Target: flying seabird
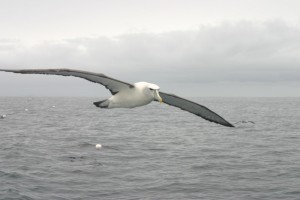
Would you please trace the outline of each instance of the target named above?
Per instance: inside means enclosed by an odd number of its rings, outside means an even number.
[[[4,69],[0,69],[0,71],[17,73],[26,74],[42,74],[53,75],[72,76],[82,78],[95,83],[98,83],[104,86],[110,91],[112,95],[110,98],[96,102],[94,102],[94,105],[101,108],[132,108],[146,105],[153,101],[163,102],[169,105],[177,107],[181,109],[189,112],[201,117],[209,121],[229,127],[234,127],[233,125],[217,114],[204,106],[186,99],[177,96],[173,94],[164,93],[159,91],[160,87],[155,84],[144,82],[139,82],[132,84],[128,83],[112,78],[100,73],[95,73],[84,71],[69,69],[26,69],[16,70]]]

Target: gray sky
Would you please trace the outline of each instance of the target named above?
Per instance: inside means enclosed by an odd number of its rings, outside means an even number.
[[[162,91],[188,96],[300,96],[300,16],[299,11],[300,1],[287,0],[283,1],[275,0],[209,0],[122,0],[118,1],[84,0],[19,1],[15,0],[5,1],[0,0],[0,68],[72,68],[100,72],[112,77],[129,82],[146,81],[158,84]],[[35,75],[20,75],[0,72],[0,96],[100,96],[109,95],[108,91],[99,85],[75,78]]]

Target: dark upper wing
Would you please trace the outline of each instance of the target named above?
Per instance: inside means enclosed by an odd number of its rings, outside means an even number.
[[[109,77],[103,74],[97,73],[88,72],[84,71],[68,69],[24,69],[18,70],[0,69],[0,71],[11,72],[15,73],[28,74],[44,74],[53,75],[72,76],[82,78],[92,82],[98,83],[104,85],[113,95],[119,92],[120,90],[132,87],[134,87],[133,85],[128,83],[117,80]]]
[[[163,100],[163,102],[172,106],[174,106],[186,111],[190,112],[207,120],[215,123],[230,127],[234,127],[233,125],[228,122],[220,116],[214,112],[203,106],[194,102],[187,100],[172,94],[162,93],[164,92],[159,92],[159,93]]]

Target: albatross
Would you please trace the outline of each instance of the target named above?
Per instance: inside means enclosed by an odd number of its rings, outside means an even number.
[[[53,75],[70,76],[82,78],[92,82],[100,84],[106,87],[110,91],[112,95],[110,98],[95,102],[94,101],[94,105],[100,108],[104,108],[108,109],[115,108],[133,108],[146,105],[153,101],[157,101],[163,103],[176,107],[194,114],[207,120],[215,123],[229,127],[235,127],[219,115],[212,111],[206,107],[197,103],[180,97],[173,94],[166,93],[160,91],[160,87],[156,84],[145,82],[139,82],[132,84],[109,77],[101,73],[96,73],[90,72],[71,69],[21,69],[17,70],[7,69],[0,69],[0,71],[17,73],[24,74],[40,74]]]

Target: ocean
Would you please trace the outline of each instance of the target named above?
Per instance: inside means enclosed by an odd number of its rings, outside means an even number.
[[[60,199],[109,199],[114,200],[145,199],[149,200],[162,199],[228,199],[232,200],[273,199],[300,199],[300,98],[190,98],[211,109],[236,126],[236,128],[230,128],[215,124],[177,108],[155,102],[143,107],[131,109],[113,109],[109,110],[97,108],[91,103],[102,99],[96,98],[4,97],[0,97],[0,116],[5,114],[6,118],[0,119],[0,199]],[[102,148],[96,149],[95,144],[101,144]]]

